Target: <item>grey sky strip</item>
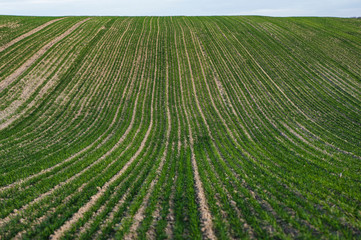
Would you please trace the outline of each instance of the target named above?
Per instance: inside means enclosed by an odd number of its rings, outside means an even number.
[[[350,17],[361,16],[361,0],[296,0],[292,1],[286,0],[256,0],[252,1],[246,0],[99,0],[0,0],[0,15],[24,15],[47,16],[82,15],[100,15],[123,16],[133,16],[156,15],[160,16],[177,15],[256,15],[279,16],[323,16]]]

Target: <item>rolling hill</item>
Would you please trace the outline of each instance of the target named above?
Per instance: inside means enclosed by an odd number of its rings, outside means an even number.
[[[361,238],[361,19],[323,18],[278,18],[249,16],[189,17],[32,17],[0,16],[0,239],[166,239],[351,239]]]

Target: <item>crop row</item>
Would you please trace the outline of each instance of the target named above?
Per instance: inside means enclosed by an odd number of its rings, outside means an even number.
[[[196,239],[325,238],[358,238],[361,233],[360,210],[361,198],[360,179],[361,93],[359,73],[360,60],[357,56],[361,47],[357,20],[304,18],[231,17],[66,17],[52,23],[13,44],[0,53],[0,92],[0,231],[1,238],[103,239],[186,238]],[[39,20],[33,27],[46,23]]]

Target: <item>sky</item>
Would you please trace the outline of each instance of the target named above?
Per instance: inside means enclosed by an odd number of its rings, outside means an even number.
[[[321,16],[350,17],[361,16],[361,0],[0,0],[0,15],[20,15],[43,16],[93,15],[120,16],[145,16],[149,15],[158,16],[191,15],[254,15],[277,16]]]

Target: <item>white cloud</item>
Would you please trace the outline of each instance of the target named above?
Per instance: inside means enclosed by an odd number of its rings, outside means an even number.
[[[294,16],[305,15],[307,11],[300,9],[285,8],[285,9],[280,8],[278,9],[258,9],[250,11],[239,12],[234,15],[257,15],[276,16]]]
[[[32,4],[61,4],[74,3],[83,2],[87,2],[84,0],[30,0],[28,1],[27,2],[27,3]]]

